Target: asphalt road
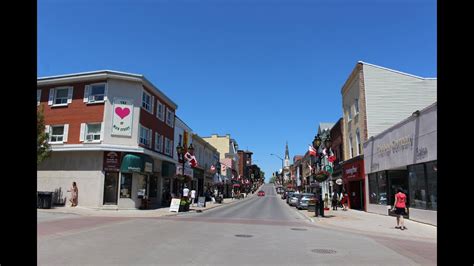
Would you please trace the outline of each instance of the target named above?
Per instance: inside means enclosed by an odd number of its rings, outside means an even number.
[[[367,236],[318,227],[311,223],[303,216],[285,204],[276,193],[272,185],[265,185],[263,189],[267,195],[263,197],[251,196],[237,202],[200,213],[189,213],[172,217],[150,218],[92,217],[67,217],[38,221],[38,265],[84,265],[256,265],[316,265],[320,264],[341,265],[366,265],[370,264],[399,265],[419,265],[419,262],[388,245]],[[433,261],[424,264],[437,264]]]

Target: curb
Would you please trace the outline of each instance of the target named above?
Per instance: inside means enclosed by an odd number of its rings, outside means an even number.
[[[200,213],[221,207],[239,202],[239,200],[234,200],[227,203],[217,204],[209,207],[205,209],[198,210],[194,209],[187,212],[171,212],[151,213],[147,213],[146,211],[142,213],[138,210],[131,209],[130,211],[135,211],[138,213],[120,213],[120,210],[95,209],[91,208],[84,208],[80,207],[77,209],[70,209],[66,207],[46,209],[38,209],[37,207],[37,212],[45,213],[68,214],[77,215],[85,217],[114,217],[137,218],[155,218],[171,216],[182,216],[186,215],[190,213]]]

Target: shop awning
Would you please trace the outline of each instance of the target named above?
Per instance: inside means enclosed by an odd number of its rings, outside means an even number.
[[[123,172],[150,172],[150,174],[153,170],[153,160],[150,156],[143,154],[126,154],[123,158],[120,170]]]

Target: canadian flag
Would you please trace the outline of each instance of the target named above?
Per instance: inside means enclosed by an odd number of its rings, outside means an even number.
[[[317,153],[315,149],[310,145],[309,146],[308,151],[309,149],[310,156],[316,156]]]
[[[188,161],[188,162],[191,166],[192,167],[197,167],[198,165],[198,163],[194,155],[191,155],[188,151],[185,155],[185,157]]]

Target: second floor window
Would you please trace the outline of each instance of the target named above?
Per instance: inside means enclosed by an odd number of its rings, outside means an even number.
[[[106,92],[106,84],[104,83],[99,83],[101,84],[97,84],[87,85],[85,88],[84,98],[84,102],[91,103],[99,102],[103,102],[105,100]]]
[[[350,158],[352,158],[354,156],[353,151],[353,145],[352,143],[353,139],[351,135],[349,139],[349,144]]]
[[[166,111],[167,111],[166,118],[166,124],[170,126],[171,127],[173,127],[174,123],[174,112],[167,108]]]
[[[67,88],[57,88],[59,89],[55,89],[54,98],[54,105],[68,104],[68,97],[69,89]]]
[[[150,94],[145,91],[143,91],[142,98],[142,107],[146,110],[151,113],[153,113],[153,107],[154,97],[150,95]]]
[[[349,109],[348,107],[347,112],[348,121],[351,121],[352,119],[352,112],[350,107]]]
[[[357,115],[359,112],[359,99],[356,98],[354,104],[355,115]]]
[[[66,106],[70,103],[72,102],[73,88],[74,87],[58,87],[56,88],[51,88],[49,91],[49,96],[48,105],[57,106]]]
[[[165,114],[164,105],[159,101],[157,101],[157,109],[156,114],[158,118],[162,121],[164,121]]]
[[[357,155],[360,155],[362,151],[361,146],[360,136],[360,132],[359,129],[357,129],[356,134],[356,139],[357,151]]]
[[[146,146],[147,147],[151,147],[151,130],[142,126],[140,126],[139,143]]]

